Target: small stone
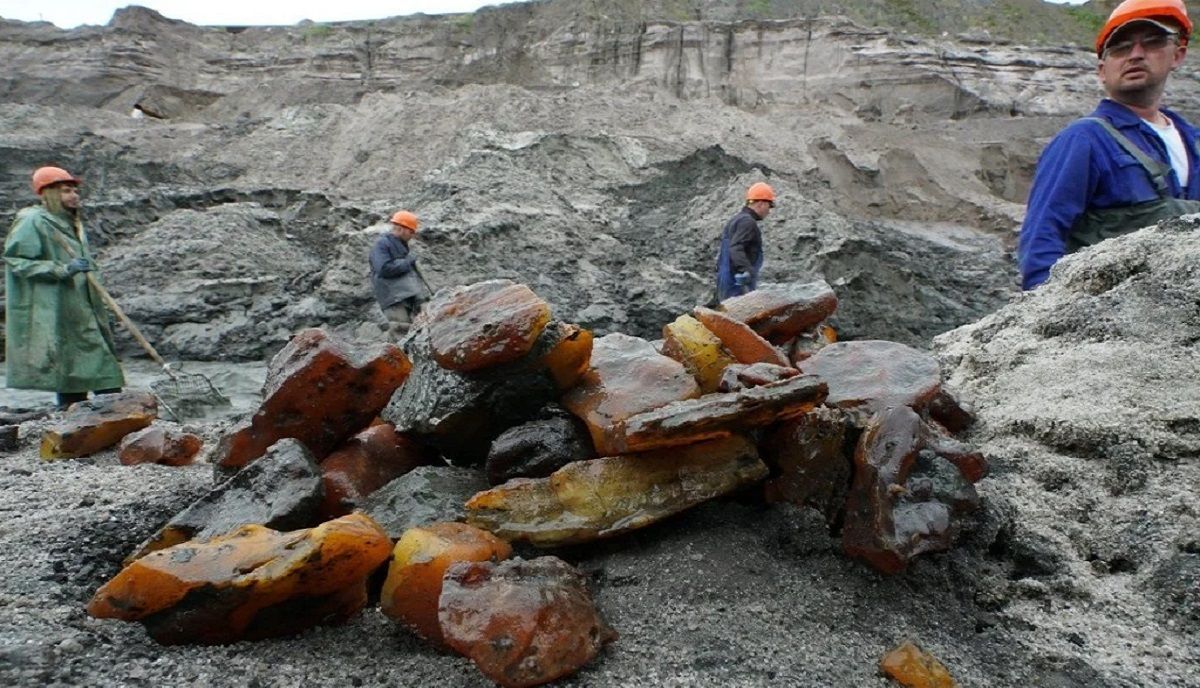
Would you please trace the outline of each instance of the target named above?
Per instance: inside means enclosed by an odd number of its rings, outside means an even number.
[[[452,565],[445,575],[439,609],[439,620],[446,642],[454,649],[472,660],[485,676],[506,688],[517,688],[540,685],[573,673],[593,659],[606,644],[616,639],[617,635],[601,618],[587,590],[584,576],[568,564],[554,557],[543,557],[530,561],[516,559],[495,564],[488,562],[465,562]]]
[[[87,456],[114,446],[127,435],[150,425],[157,417],[157,402],[151,392],[131,391],[114,394],[100,395],[92,399],[73,404],[61,420],[47,428],[43,433],[40,450],[41,458],[46,460]]]
[[[907,688],[955,688],[956,684],[944,665],[931,655],[925,652],[910,641],[906,641],[899,646],[886,654],[880,662],[880,671]]]
[[[122,440],[118,448],[118,460],[125,465],[133,465],[149,463],[173,466],[181,466],[191,464],[202,447],[202,440],[196,435],[177,431],[159,426],[152,425],[127,436]]]

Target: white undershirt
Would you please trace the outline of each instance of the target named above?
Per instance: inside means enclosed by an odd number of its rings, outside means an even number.
[[[1167,148],[1171,165],[1176,174],[1181,186],[1186,188],[1189,178],[1189,167],[1186,149],[1180,133],[1169,117],[1164,116],[1166,124],[1160,125],[1148,120],[1143,120],[1154,129]]]

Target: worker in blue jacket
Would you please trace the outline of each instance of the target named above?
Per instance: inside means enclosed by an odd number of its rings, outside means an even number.
[[[727,222],[723,229],[716,265],[717,301],[748,293],[756,288],[764,257],[759,222],[766,218],[775,204],[775,194],[771,186],[762,181],[751,185],[747,191],[745,206]]]
[[[1197,130],[1181,116],[1160,106],[1169,74],[1183,63],[1192,26],[1182,0],[1127,0],[1117,6],[1097,37],[1098,75],[1107,96],[1089,116],[1071,123],[1050,142],[1039,159],[1019,240],[1018,257],[1024,289],[1032,289],[1048,279],[1051,267],[1064,255],[1120,234],[1128,233],[1167,218],[1200,211],[1200,151],[1197,147]]]

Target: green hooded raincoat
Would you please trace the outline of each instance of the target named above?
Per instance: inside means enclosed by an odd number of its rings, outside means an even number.
[[[99,295],[89,285],[85,273],[67,274],[66,266],[73,256],[92,259],[85,235],[77,236],[69,216],[53,214],[42,206],[20,210],[5,242],[4,253],[6,288],[6,364],[7,386],[11,388],[47,390],[62,393],[78,393],[124,386],[124,376],[115,352],[108,314]],[[71,247],[71,256],[54,237],[55,233],[61,235]]]

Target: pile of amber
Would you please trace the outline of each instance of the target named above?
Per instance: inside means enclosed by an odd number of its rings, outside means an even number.
[[[225,435],[212,455],[220,479],[210,492],[171,519],[130,557],[126,568],[98,592],[88,610],[94,615],[141,621],[160,642],[219,643],[298,632],[314,624],[346,621],[365,606],[377,581],[381,611],[442,650],[462,653],[501,686],[533,686],[570,674],[592,660],[616,635],[600,617],[581,574],[554,556],[538,556],[530,550],[615,537],[734,491],[758,490],[763,499],[817,510],[848,554],[888,574],[904,570],[912,556],[951,548],[963,516],[978,504],[973,485],[987,470],[981,455],[950,437],[971,421],[971,414],[943,387],[937,363],[925,353],[887,341],[838,342],[829,324],[838,301],[826,283],[775,285],[673,319],[656,342],[618,333],[595,338],[584,327],[556,320],[549,305],[524,285],[496,280],[438,292],[400,345],[355,346],[313,329],[302,332],[272,361],[261,408]],[[463,470],[491,481],[491,488],[455,493]],[[72,433],[60,433],[59,446],[68,446]]]

